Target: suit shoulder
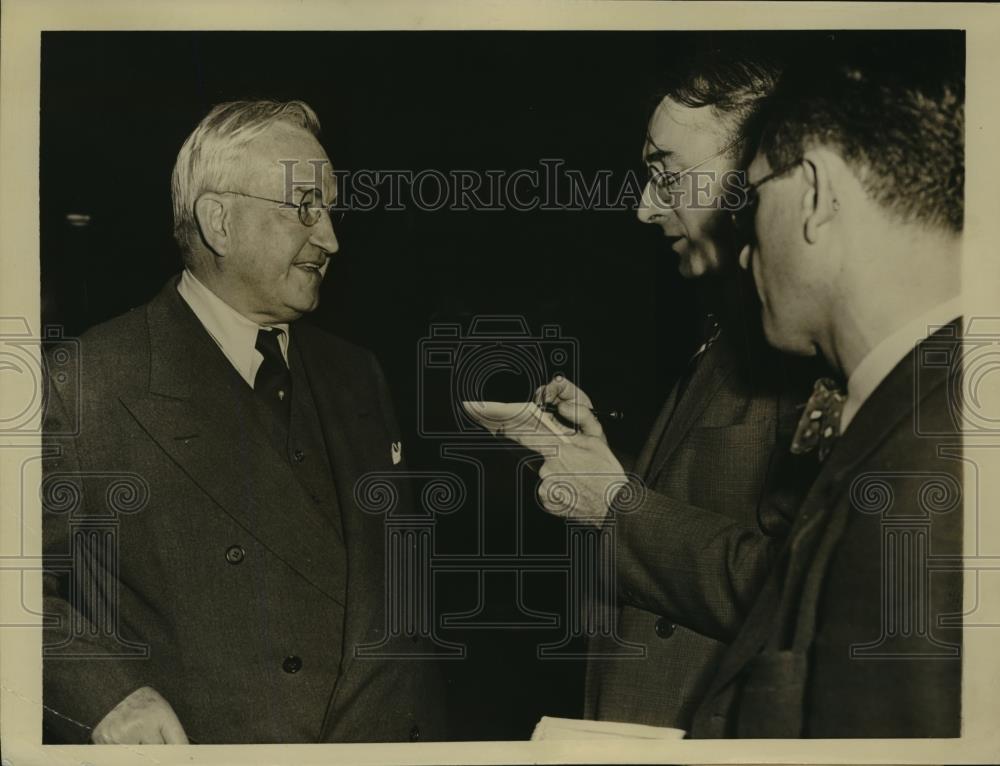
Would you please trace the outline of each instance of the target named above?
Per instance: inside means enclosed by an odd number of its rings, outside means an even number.
[[[145,307],[141,306],[94,326],[82,334],[80,338],[81,345],[89,353],[134,353],[136,344],[148,344],[148,328]]]
[[[117,389],[142,379],[149,365],[149,333],[145,307],[141,306],[95,326],[83,333],[72,347],[77,358],[74,365],[78,372],[80,382],[84,390],[112,386]]]

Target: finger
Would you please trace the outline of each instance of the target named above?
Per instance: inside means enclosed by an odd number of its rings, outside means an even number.
[[[179,720],[174,712],[171,710],[165,716],[160,727],[160,732],[165,744],[189,744],[188,738]]]
[[[544,479],[538,484],[537,494],[539,503],[545,511],[553,515],[560,516],[561,514],[562,506],[554,501],[552,494],[553,482]]]
[[[116,715],[109,718],[105,718],[94,730],[92,734],[92,739],[95,744],[121,744],[126,734],[126,730],[120,717]]]
[[[557,419],[551,414],[537,409],[536,416],[540,427],[539,430],[544,430],[559,436],[573,436],[576,432],[575,430],[566,426]]]
[[[572,478],[565,475],[556,475],[541,482],[539,488],[540,501],[547,512],[553,515],[565,518],[571,517],[577,502],[578,490]]]
[[[111,738],[112,742],[116,744],[163,744],[162,737],[159,733],[159,727],[155,717],[155,711],[150,709],[134,710],[122,720],[113,732]]]
[[[536,431],[517,430],[504,433],[504,437],[528,449],[544,455],[543,450],[550,450],[557,448],[576,436],[571,430],[563,433],[555,433],[546,429],[540,429]]]
[[[546,401],[544,397],[548,384],[543,384],[535,389],[532,399],[533,403],[541,407]]]
[[[148,744],[155,745],[166,744],[165,738],[158,727],[152,726],[148,726],[143,729],[138,737],[137,741],[128,741],[120,744]]]
[[[589,409],[593,408],[593,404],[589,396],[572,382],[561,375],[556,375],[547,387],[547,393],[551,395],[550,401],[556,402],[569,401],[576,401],[581,406]]]
[[[602,425],[589,406],[583,406],[579,400],[561,400],[557,406],[558,414],[567,421],[574,423],[581,432],[588,436],[602,437],[604,433]]]

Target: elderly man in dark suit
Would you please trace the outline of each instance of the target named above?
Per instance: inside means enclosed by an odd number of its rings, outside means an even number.
[[[780,58],[762,53],[759,41],[720,47],[709,45],[673,70],[664,95],[650,119],[642,158],[651,172],[638,213],[640,221],[659,227],[704,308],[702,344],[669,394],[632,471],[644,484],[640,504],[616,525],[615,605],[594,605],[599,613],[613,613],[614,633],[590,640],[584,715],[594,719],[687,728],[726,645],[726,634],[668,608],[656,597],[660,588],[674,577],[671,561],[662,554],[667,539],[683,533],[673,521],[672,510],[682,506],[694,523],[712,527],[720,517],[758,539],[786,533],[792,511],[815,470],[814,462],[797,460],[787,452],[801,403],[808,399],[812,367],[774,351],[763,339],[754,287],[739,270],[737,245],[727,207],[754,147],[756,116],[780,74]],[[563,378],[541,389],[539,399],[558,405],[561,415],[577,424],[586,440],[563,443],[541,468],[540,499],[551,513],[566,512],[557,499],[549,499],[545,477],[573,480],[581,496],[571,515],[605,519],[608,478],[623,470],[606,443],[600,423],[590,414],[591,399]],[[754,565],[745,571],[749,583],[760,583],[761,570]],[[624,644],[642,647],[643,657],[623,649]]]
[[[172,182],[175,229],[186,267],[151,302],[87,332],[80,341],[80,385],[54,383],[47,409],[48,444],[55,456],[46,467],[44,530],[46,557],[45,606],[52,618],[45,636],[44,693],[46,741],[113,743],[394,741],[442,737],[442,691],[430,648],[416,635],[385,636],[386,560],[382,517],[361,512],[353,491],[360,476],[372,470],[390,475],[401,468],[399,437],[383,376],[371,353],[295,320],[316,308],[324,272],[338,244],[327,209],[337,194],[314,111],[303,102],[220,103],[198,125],[178,154]],[[399,485],[399,512],[413,512],[405,486]],[[109,480],[127,487],[128,502],[107,487]],[[98,522],[112,525],[108,537],[95,537]]]

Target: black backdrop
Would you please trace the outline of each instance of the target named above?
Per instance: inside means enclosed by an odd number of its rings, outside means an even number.
[[[170,174],[180,144],[213,103],[238,97],[301,98],[314,107],[323,123],[324,140],[335,167],[351,169],[539,169],[541,159],[559,159],[588,178],[601,169],[613,172],[614,189],[628,171],[638,172],[645,123],[655,102],[655,74],[670,63],[682,35],[675,33],[617,32],[301,33],[49,33],[42,40],[41,161],[41,244],[43,321],[76,333],[148,300],[181,265],[171,237]],[[417,406],[441,407],[449,393],[428,388],[424,403],[417,402],[418,344],[432,322],[468,323],[477,314],[520,315],[532,330],[551,323],[579,344],[574,375],[600,406],[625,408],[626,421],[610,426],[614,447],[633,455],[670,383],[692,347],[696,323],[691,301],[657,228],[638,224],[633,210],[419,211],[350,212],[324,284],[321,309],[307,319],[374,350],[387,371],[404,431],[408,463],[419,469],[450,469],[438,454],[442,439],[416,438]],[[468,645],[467,659],[447,664],[457,739],[526,738],[540,715],[581,715],[582,662],[538,660],[536,645],[559,638],[560,629],[491,628],[444,630],[443,637]],[[514,528],[509,509],[517,498],[509,477],[518,454],[490,456],[487,549],[507,553]],[[524,532],[537,552],[564,551],[563,523],[529,506]],[[525,578],[527,606],[562,615],[566,582],[538,575]],[[505,577],[486,577],[486,615],[495,623],[519,616]],[[465,509],[440,524],[440,550],[467,551],[475,533]],[[455,575],[439,599],[441,612],[474,608],[478,582]],[[493,398],[524,398],[529,383],[515,374],[498,374],[486,387]],[[86,226],[71,225],[69,214],[89,215]]]

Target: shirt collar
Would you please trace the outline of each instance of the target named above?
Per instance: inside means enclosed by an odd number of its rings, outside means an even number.
[[[841,415],[840,432],[844,432],[864,403],[901,360],[917,345],[942,327],[962,315],[962,297],[958,296],[936,306],[909,322],[881,341],[865,356],[852,373],[847,382],[847,395]]]
[[[260,325],[239,313],[200,281],[188,269],[184,269],[177,287],[179,293],[236,370],[251,387],[263,357],[256,349],[257,332],[261,329],[271,329],[266,326]],[[279,345],[287,365],[288,360],[289,325],[284,323],[270,326],[284,331],[279,335]]]

